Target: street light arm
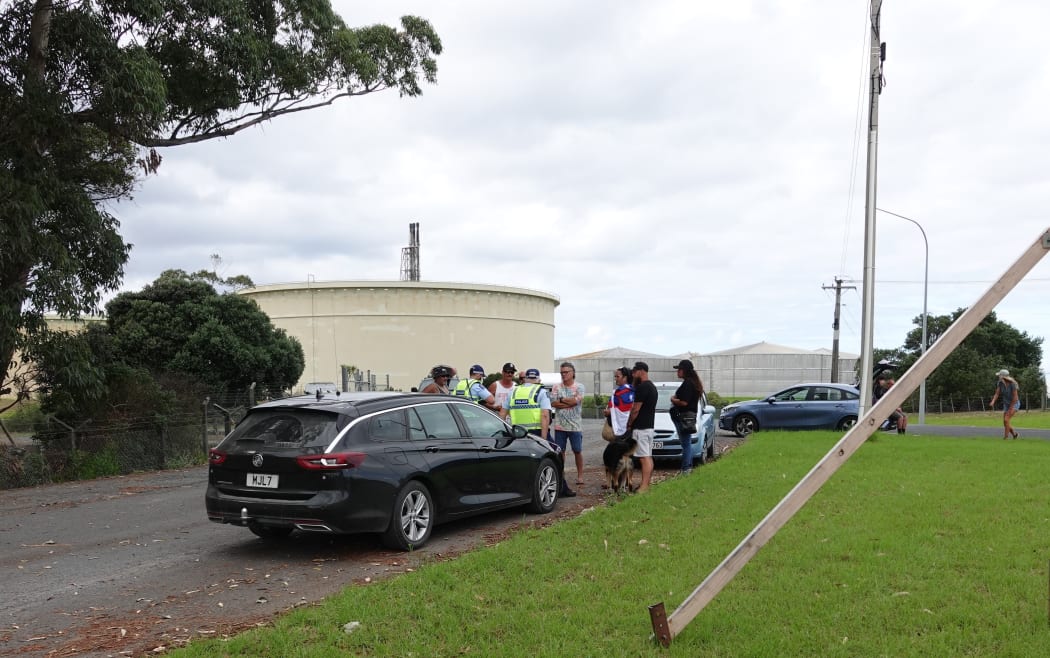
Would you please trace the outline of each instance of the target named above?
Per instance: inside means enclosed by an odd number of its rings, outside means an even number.
[[[929,248],[927,236],[921,224],[914,219],[889,211],[878,208],[875,209],[881,212],[891,215],[910,222],[918,227],[923,237],[925,246],[924,286],[923,303],[921,356],[926,353],[928,339],[927,336],[927,323],[928,315],[927,308],[928,290]],[[919,414],[919,424],[925,424],[926,408],[926,381],[924,377],[920,387]]]

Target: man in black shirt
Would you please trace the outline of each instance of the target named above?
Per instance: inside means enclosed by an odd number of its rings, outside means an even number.
[[[633,431],[632,436],[637,442],[635,454],[641,465],[641,482],[637,492],[643,492],[648,490],[653,469],[652,450],[652,443],[655,433],[654,429],[655,413],[658,400],[658,392],[655,386],[649,379],[649,366],[644,362],[638,361],[631,370],[634,383],[634,402],[628,419],[627,428]]]

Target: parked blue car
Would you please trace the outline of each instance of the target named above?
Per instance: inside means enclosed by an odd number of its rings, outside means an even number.
[[[830,429],[847,430],[857,422],[859,409],[859,389],[849,385],[829,383],[805,383],[792,386],[760,400],[745,401],[727,405],[721,410],[718,422],[719,429],[731,431],[741,437],[763,429]]]

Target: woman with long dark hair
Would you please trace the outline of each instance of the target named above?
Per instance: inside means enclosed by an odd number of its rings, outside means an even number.
[[[699,416],[699,404],[704,395],[704,389],[701,381],[691,361],[683,358],[675,367],[677,371],[677,376],[683,381],[670,400],[675,407],[671,410],[678,412],[670,414],[680,441],[682,452],[681,470],[685,475],[691,472],[693,465],[692,440],[699,428],[694,426],[694,432],[686,432],[680,419],[682,413],[693,413],[694,425],[698,424]]]

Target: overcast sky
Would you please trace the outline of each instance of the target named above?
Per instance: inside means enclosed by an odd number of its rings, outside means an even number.
[[[223,256],[223,275],[247,274],[258,284],[337,280],[397,280],[410,222],[420,221],[422,279],[516,286],[556,293],[556,357],[619,346],[662,354],[715,351],[763,341],[810,349],[831,347],[835,276],[857,287],[843,293],[841,350],[860,351],[868,62],[868,5],[860,0],[709,1],[487,1],[391,0],[382,3],[336,0],[333,5],[349,24],[394,23],[405,13],[429,19],[443,41],[437,83],[412,100],[388,91],[282,119],[226,140],[164,150],[161,170],[115,211],[133,248],[124,287],[136,291],[167,268],[208,269],[210,253]],[[1050,224],[1050,60],[1045,47],[1050,4],[1038,1],[885,1],[881,34],[887,48],[878,140],[878,207],[919,220],[929,237],[929,312],[938,315],[972,304]],[[918,227],[882,214],[877,223],[875,347],[898,347],[922,309],[924,248]],[[1050,258],[1046,258],[996,310],[1000,319],[1034,336],[1050,336]]]

